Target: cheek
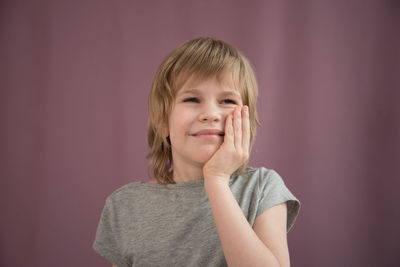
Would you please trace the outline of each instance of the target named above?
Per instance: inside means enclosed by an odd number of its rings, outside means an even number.
[[[227,109],[224,113],[222,118],[223,122],[224,127],[225,126],[226,120],[228,115],[233,115],[234,108],[237,106],[230,108],[232,109]]]
[[[178,109],[177,112],[176,112],[170,116],[169,123],[169,127],[170,133],[176,135],[180,135],[184,134],[189,130],[190,124],[190,118],[189,118],[187,113],[181,112],[180,113]]]

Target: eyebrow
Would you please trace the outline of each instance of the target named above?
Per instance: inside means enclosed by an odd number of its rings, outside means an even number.
[[[186,89],[182,91],[178,92],[178,95],[192,94],[199,95],[201,94],[201,91],[197,89],[193,88],[189,88],[191,89]],[[221,92],[220,95],[227,96],[235,96],[241,98],[241,96],[238,92],[231,90],[225,90]]]

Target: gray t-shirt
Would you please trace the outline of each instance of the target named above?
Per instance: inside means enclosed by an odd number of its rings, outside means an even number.
[[[115,191],[107,198],[98,227],[93,247],[96,251],[118,267],[143,266],[227,266],[205,190],[203,179],[192,182],[165,185],[136,182],[128,184]],[[250,225],[253,226],[256,217],[269,208],[287,201],[287,232],[292,226],[300,209],[300,203],[287,188],[277,172],[263,168],[252,168],[248,167],[245,174],[240,175],[236,172],[230,177],[230,188],[241,208]]]

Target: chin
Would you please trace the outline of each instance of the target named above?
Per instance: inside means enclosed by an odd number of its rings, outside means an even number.
[[[198,161],[204,164],[212,157],[217,150],[219,148],[208,148],[206,149],[202,149],[197,152],[198,154]]]

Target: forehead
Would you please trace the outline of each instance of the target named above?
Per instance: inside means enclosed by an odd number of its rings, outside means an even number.
[[[226,93],[230,93],[241,97],[242,93],[237,84],[234,80],[230,75],[215,75],[208,77],[200,77],[197,75],[193,74],[185,79],[181,79],[180,86],[177,86],[175,93],[178,95],[188,93],[201,93],[201,90],[198,90],[202,87],[200,85],[217,82],[222,92]]]

